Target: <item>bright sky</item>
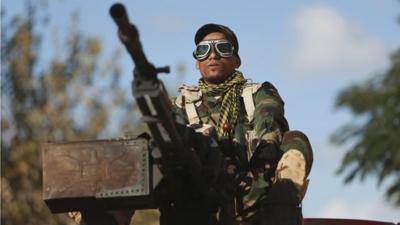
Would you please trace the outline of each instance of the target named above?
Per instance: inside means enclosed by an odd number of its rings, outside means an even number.
[[[329,143],[329,136],[341,125],[353,119],[348,112],[334,110],[334,100],[338,91],[355,82],[363,80],[384,70],[389,64],[389,54],[399,47],[400,28],[397,22],[400,3],[394,0],[346,0],[324,1],[320,0],[264,1],[180,1],[176,0],[164,1],[125,1],[120,1],[126,6],[130,19],[139,29],[144,50],[150,62],[158,66],[171,65],[173,73],[160,77],[168,83],[177,82],[175,76],[178,64],[183,63],[187,65],[186,75],[180,83],[196,84],[199,77],[191,54],[194,48],[193,36],[196,31],[201,25],[211,22],[224,24],[233,29],[238,37],[242,62],[241,71],[255,82],[270,81],[275,85],[286,102],[286,115],[292,129],[305,131],[311,141],[314,151],[314,163],[310,178],[310,186],[303,203],[303,212],[305,217],[326,217],[380,220],[394,222],[400,221],[400,212],[384,201],[383,189],[377,188],[375,179],[370,178],[362,182],[358,181],[343,187],[343,179],[333,174],[340,163],[345,148],[334,146]],[[50,57],[54,46],[49,42],[52,31],[57,30],[61,35],[68,29],[71,12],[78,10],[80,14],[80,27],[88,33],[101,39],[107,53],[121,45],[115,34],[117,29],[108,12],[109,8],[115,1],[91,1],[70,0],[53,2],[49,8],[51,17],[52,29],[47,32],[43,48],[43,58]],[[8,15],[22,11],[23,1],[3,0],[2,4]],[[131,78],[132,65],[127,54],[123,58],[123,64],[128,82]],[[127,81],[127,92],[130,92],[130,88]]]

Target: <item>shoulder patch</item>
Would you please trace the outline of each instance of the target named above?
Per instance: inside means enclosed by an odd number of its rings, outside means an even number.
[[[279,94],[277,89],[276,89],[274,85],[269,82],[265,82],[263,83],[262,84],[262,89],[266,91],[266,93],[270,94],[270,95],[274,96],[282,101],[282,100]]]
[[[262,87],[269,90],[274,92],[278,92],[274,85],[272,83],[268,82],[264,82],[263,84],[262,82]]]

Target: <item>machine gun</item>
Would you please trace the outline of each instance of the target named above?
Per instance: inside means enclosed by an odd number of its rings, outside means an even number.
[[[120,4],[114,4],[110,9],[110,13],[118,27],[118,35],[136,65],[132,85],[132,92],[151,134],[151,139],[141,137],[104,140],[91,140],[67,142],[49,142],[43,144],[43,199],[53,213],[98,209],[102,210],[159,208],[160,200],[156,190],[162,189],[170,199],[177,199],[182,189],[177,188],[182,181],[193,190],[206,190],[204,180],[202,163],[195,149],[186,137],[195,132],[175,116],[171,110],[172,105],[162,81],[157,78],[157,73],[169,73],[169,67],[156,68],[147,59],[142,49],[138,31],[134,25],[130,23],[124,6]],[[161,152],[161,157],[152,157],[154,152]],[[162,176],[161,182],[157,175],[158,170]],[[206,142],[200,144],[206,147]]]
[[[143,117],[143,121],[147,124],[157,149],[161,152],[161,158],[159,158],[161,172],[168,187],[173,192],[175,181],[180,180],[176,177],[177,167],[184,171],[191,186],[201,189],[204,184],[202,178],[202,167],[200,159],[194,149],[186,144],[181,131],[187,129],[186,124],[178,123],[185,120],[176,117],[171,110],[172,105],[170,99],[162,81],[157,78],[158,73],[169,73],[169,67],[167,66],[158,68],[151,64],[147,59],[143,51],[137,28],[129,21],[125,8],[122,4],[116,3],[110,9],[110,14],[118,27],[118,35],[121,42],[123,43],[135,64],[134,75],[132,83],[132,93],[138,105]],[[179,125],[180,132],[179,133],[177,125]]]

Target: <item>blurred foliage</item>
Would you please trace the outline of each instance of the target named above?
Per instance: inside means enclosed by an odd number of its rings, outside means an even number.
[[[332,137],[333,142],[338,144],[351,143],[351,149],[347,151],[342,161],[342,164],[338,171],[340,173],[345,173],[345,183],[352,182],[357,175],[362,181],[367,176],[377,176],[379,186],[384,180],[389,182],[386,192],[388,199],[393,201],[395,205],[400,206],[400,48],[392,56],[392,65],[385,73],[375,77],[361,84],[351,86],[341,91],[337,97],[336,102],[336,107],[350,109],[356,118],[353,122],[344,126],[335,133]]]
[[[117,50],[103,60],[101,56],[102,44],[98,39],[86,36],[79,28],[78,14],[71,15],[71,25],[64,34],[62,43],[54,43],[55,47],[42,46],[42,41],[48,32],[50,18],[46,15],[44,6],[36,1],[26,1],[26,10],[20,15],[9,15],[2,10],[1,75],[1,217],[1,225],[74,224],[65,214],[52,215],[42,200],[40,143],[47,141],[66,141],[117,137],[137,129],[137,109],[133,99],[130,95],[130,90],[123,86],[126,82],[121,74],[121,70],[118,65],[119,56],[122,52]],[[50,55],[49,59],[42,59],[42,55]]]

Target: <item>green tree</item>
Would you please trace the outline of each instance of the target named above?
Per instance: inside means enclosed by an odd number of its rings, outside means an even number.
[[[41,14],[36,10],[39,6],[37,2],[27,1],[25,14],[11,17],[2,11],[1,76],[1,199],[2,204],[1,215],[1,224],[7,225],[68,224],[74,223],[64,215],[52,215],[42,200],[40,143],[47,141],[90,139],[121,136],[124,131],[132,131],[135,120],[135,105],[129,91],[123,85],[121,71],[118,66],[119,50],[111,55],[109,60],[100,63],[101,49],[101,44],[98,39],[86,36],[79,29],[78,19],[72,20],[71,26],[63,43],[55,43],[59,50],[54,52],[50,60],[41,59],[42,41],[44,32],[49,26],[41,4]],[[73,14],[72,18],[78,18],[77,14]],[[45,50],[52,48],[47,46]]]
[[[345,174],[345,183],[352,182],[356,176],[362,180],[367,176],[377,176],[379,186],[384,181],[390,182],[385,192],[388,199],[393,201],[395,205],[400,206],[400,48],[392,56],[392,65],[386,72],[363,83],[351,86],[341,91],[337,97],[336,102],[336,107],[350,109],[356,118],[355,121],[342,127],[332,137],[333,142],[339,144],[351,143],[351,147],[344,156],[341,167],[339,168],[338,173]]]

